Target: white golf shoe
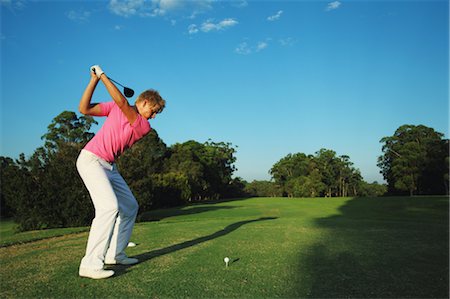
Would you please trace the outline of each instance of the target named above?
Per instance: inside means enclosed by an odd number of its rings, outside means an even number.
[[[114,271],[111,270],[97,269],[80,268],[79,271],[79,276],[94,279],[101,279],[108,278],[114,275]]]
[[[131,265],[136,264],[140,261],[138,259],[134,258],[126,257],[126,258],[119,260],[108,260],[110,259],[105,260],[105,264],[112,265]]]

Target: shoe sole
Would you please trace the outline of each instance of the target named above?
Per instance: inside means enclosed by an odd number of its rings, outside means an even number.
[[[113,272],[107,275],[99,276],[91,276],[87,274],[83,274],[79,273],[79,276],[84,278],[97,279],[105,279],[111,277],[116,273]]]

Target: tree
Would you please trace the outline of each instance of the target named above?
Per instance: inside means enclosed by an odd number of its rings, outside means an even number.
[[[442,194],[446,192],[449,180],[444,177],[448,172],[448,165],[445,161],[448,156],[448,141],[442,139],[444,134],[435,131],[431,128],[421,125],[417,126],[413,125],[403,125],[396,130],[393,136],[385,137],[381,139],[383,155],[378,158],[378,165],[381,169],[381,172],[388,183],[388,191],[393,194],[407,192],[411,195],[418,194]]]
[[[303,197],[330,196],[347,196],[351,195],[356,196],[358,193],[358,188],[362,178],[358,170],[353,167],[349,157],[345,155],[337,157],[336,152],[326,149],[320,149],[314,156],[301,153],[289,154],[275,163],[270,172],[275,183],[283,192],[283,196],[298,196]]]
[[[262,180],[262,181],[255,180],[249,183],[246,183],[244,190],[247,194],[251,196],[266,197],[275,197],[282,196],[282,191],[274,182]]]
[[[181,144],[179,143],[173,145],[170,149],[169,157],[164,164],[164,172],[169,173],[171,172],[184,174],[188,178],[191,194],[190,201],[198,201],[208,199],[216,199],[226,196],[236,186],[233,182],[232,175],[235,170],[234,163],[236,159],[234,156],[235,150],[230,143],[221,142],[217,143],[209,141],[202,144],[192,140]]]
[[[387,191],[387,186],[383,184],[379,184],[378,182],[368,183],[363,181],[360,183],[359,192],[359,196],[369,197],[377,197],[385,195]]]
[[[166,173],[172,172],[182,174],[187,177],[191,193],[190,201],[196,201],[204,199],[207,197],[207,191],[210,187],[205,174],[205,167],[200,158],[203,152],[203,145],[195,141],[188,141],[182,144],[176,143],[170,149],[170,155],[164,166]]]
[[[81,147],[91,139],[95,135],[89,131],[93,123],[94,124],[99,124],[90,116],[82,116],[78,118],[74,112],[68,111],[64,111],[54,118],[48,127],[48,132],[41,137],[45,142],[44,148],[50,152],[58,150],[60,145],[70,145],[76,147]]]
[[[325,196],[330,197],[338,194],[338,187],[340,182],[339,179],[339,165],[340,161],[337,159],[335,151],[326,149],[320,149],[316,154],[315,159],[318,168],[322,176],[322,180],[326,187]]]
[[[96,123],[92,117],[86,116],[77,117],[74,112],[64,111],[53,119],[46,134],[42,136],[44,146],[37,148],[28,160],[22,153],[15,163],[11,158],[1,157],[1,198],[2,216],[12,214],[22,230],[88,225],[94,212],[89,195],[76,169],[76,161],[80,151],[95,134],[89,132],[92,125]],[[152,131],[121,156],[117,163],[123,177],[127,181],[140,206],[140,213],[156,208],[180,205],[193,200],[216,199],[221,197],[242,195],[245,183],[239,178],[231,178],[236,169],[234,165],[236,149],[229,143],[208,141],[202,144],[195,141],[189,141],[168,148],[159,137],[156,131]]]
[[[26,191],[23,184],[23,178],[19,167],[11,158],[0,156],[0,180],[1,184],[0,193],[0,212],[1,217],[12,217],[15,213],[15,199],[22,196]]]
[[[80,150],[94,134],[87,132],[95,122],[92,117],[78,117],[72,112],[64,111],[53,119],[52,123],[48,127],[48,132],[41,137],[45,143],[44,147],[38,147],[28,161],[22,153],[17,163],[18,167],[17,177],[21,179],[21,184],[9,178],[5,180],[7,184],[14,184],[18,188],[17,192],[10,192],[10,196],[14,196],[14,218],[18,223],[21,230],[87,225],[93,214],[92,204],[88,194],[76,170],[75,163]]]
[[[293,178],[301,176],[307,176],[309,173],[312,156],[308,156],[302,153],[298,153],[294,154],[289,154],[281,159],[273,165],[269,172],[270,173],[276,185],[283,190],[283,196],[292,196],[292,192],[293,182],[288,182]]]
[[[139,205],[139,213],[147,211],[153,208],[165,206],[164,202],[166,202],[169,195],[165,196],[164,192],[160,190],[161,180],[153,175],[162,173],[164,162],[169,154],[167,146],[159,137],[156,130],[152,131],[126,151],[121,156],[118,160],[117,164],[121,174],[129,186],[137,200]],[[174,202],[180,202],[181,198],[171,198],[170,200]],[[154,192],[155,188],[159,188],[158,192]],[[171,197],[173,194],[169,192]]]

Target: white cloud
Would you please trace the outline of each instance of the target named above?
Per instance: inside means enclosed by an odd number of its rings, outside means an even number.
[[[234,52],[241,55],[249,55],[258,52],[262,51],[268,47],[269,45],[268,41],[270,41],[270,39],[266,39],[265,41],[261,41],[257,42],[255,46],[250,45],[245,41],[241,43],[235,48]]]
[[[145,8],[145,4],[144,0],[127,0],[123,1],[117,0],[111,0],[109,4],[109,8],[111,11],[113,13],[120,16],[127,17],[142,13],[142,12]]]
[[[111,12],[117,15],[125,17],[137,16],[146,17],[166,16],[170,14],[175,14],[179,12],[186,15],[195,16],[212,8],[213,0],[194,0],[190,1],[182,0],[110,0],[109,4],[109,8]]]
[[[26,8],[26,1],[24,0],[0,0],[0,4],[3,6],[7,7],[12,10],[14,11],[17,10],[22,10]]]
[[[281,16],[283,12],[281,9],[280,11],[279,11],[274,15],[268,17],[267,20],[270,21],[274,21],[278,20]]]
[[[174,11],[183,7],[183,2],[179,0],[153,0],[152,3],[152,10],[153,16],[162,16]]]
[[[239,0],[241,1],[231,1],[231,5],[234,7],[241,8],[247,7],[248,5],[248,1],[244,0]]]
[[[213,30],[218,31],[223,30],[229,27],[231,27],[236,25],[239,23],[235,20],[230,18],[222,20],[218,23],[213,23],[213,21],[212,20],[208,20],[201,25],[201,30],[204,32],[215,31]]]
[[[194,34],[198,33],[199,30],[198,29],[197,25],[193,24],[192,24],[190,25],[189,25],[188,29],[188,33],[190,34]]]
[[[252,53],[252,52],[247,42],[241,42],[235,49],[235,53],[242,55],[247,55]]]
[[[326,11],[329,11],[337,9],[341,6],[341,2],[337,1],[332,2],[328,3],[327,8],[326,6]]]
[[[91,12],[87,11],[76,11],[72,10],[67,13],[67,17],[71,20],[77,22],[86,22],[88,21],[91,14]]]
[[[291,37],[286,37],[288,38],[283,38],[279,39],[279,44],[280,42],[281,46],[293,46],[296,42],[296,40],[295,39]]]
[[[258,43],[255,50],[257,52],[261,51],[268,47],[268,43],[266,42],[258,42]]]
[[[193,24],[189,25],[188,30],[189,34],[194,34],[199,32],[199,30],[206,33],[213,31],[219,31],[224,30],[230,27],[234,26],[238,24],[238,21],[235,20],[231,18],[227,18],[217,23],[214,22],[214,20],[210,19],[201,24],[200,28],[199,26],[198,28],[196,24]]]
[[[152,2],[157,3],[160,8],[168,11],[171,10],[179,8],[181,5],[182,7],[182,1],[178,0],[157,0],[159,1],[154,1]]]

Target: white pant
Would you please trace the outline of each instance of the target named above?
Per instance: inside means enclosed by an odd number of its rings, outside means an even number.
[[[87,150],[82,150],[77,160],[77,169],[82,179],[90,194],[95,210],[95,217],[92,223],[87,244],[86,253],[81,262],[80,268],[98,269],[102,269],[105,261],[118,261],[126,257],[124,251],[130,239],[138,209],[138,204],[127,184],[117,170],[115,164],[112,165]]]

